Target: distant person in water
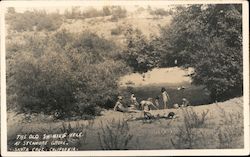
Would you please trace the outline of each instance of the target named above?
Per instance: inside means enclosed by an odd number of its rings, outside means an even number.
[[[181,107],[185,107],[190,106],[190,102],[185,98],[183,98],[182,101]]]
[[[169,104],[168,105],[170,98],[165,88],[163,86],[161,90],[163,101],[164,109],[166,109],[170,107],[168,106]]]

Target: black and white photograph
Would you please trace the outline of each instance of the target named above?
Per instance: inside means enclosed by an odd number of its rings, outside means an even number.
[[[39,1],[11,2],[5,1],[1,6],[1,141],[1,154],[7,156],[76,155],[93,156],[98,155],[111,156],[138,155],[142,156],[155,155],[203,155],[238,154],[245,155],[249,154],[249,47],[248,3],[244,1],[231,1],[227,2],[213,1],[65,1],[65,3],[57,1]]]

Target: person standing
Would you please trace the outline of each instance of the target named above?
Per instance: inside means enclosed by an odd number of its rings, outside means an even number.
[[[170,98],[165,88],[163,86],[161,90],[163,101],[164,109],[165,109],[169,108],[168,104],[169,106],[168,102],[170,101]]]

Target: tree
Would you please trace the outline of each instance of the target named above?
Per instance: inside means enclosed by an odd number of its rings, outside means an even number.
[[[173,60],[177,59],[180,66],[187,67],[193,67],[195,72],[191,75],[194,84],[205,85],[211,93],[211,97],[215,100],[224,100],[235,96],[242,95],[243,81],[242,44],[242,16],[241,5],[237,4],[232,5],[226,4],[215,4],[210,5],[193,5],[186,7],[180,9],[173,18],[172,24],[167,28],[163,28],[161,32],[161,38],[162,46],[161,53],[163,57],[162,65],[174,66]]]
[[[112,11],[111,13],[111,10],[109,6],[104,6],[103,9],[103,14],[104,16],[108,16],[111,15]]]
[[[151,69],[158,66],[159,60],[159,53],[155,50],[154,43],[156,43],[152,40],[153,41],[148,41],[144,35],[142,34],[140,30],[132,28],[133,27],[129,26],[125,33],[126,41],[127,48],[124,53],[125,53],[125,59],[128,65],[132,67],[133,68],[135,72],[143,73],[146,72]]]
[[[15,8],[13,7],[8,7],[7,10],[8,15],[9,14],[13,14],[16,13]]]

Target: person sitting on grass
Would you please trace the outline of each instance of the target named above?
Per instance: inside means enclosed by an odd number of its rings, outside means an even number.
[[[125,107],[122,103],[122,98],[123,100],[122,96],[118,96],[118,99],[113,109],[114,111],[127,112],[128,110],[129,109]]]
[[[139,104],[136,99],[135,95],[132,93],[131,96],[130,101],[131,99],[131,107],[130,105],[131,109],[138,109],[139,108]]]
[[[159,103],[160,98],[161,97],[157,96],[155,98],[155,104],[159,109],[160,104]]]
[[[123,97],[122,96],[118,96],[118,99],[113,109],[114,111],[127,112],[136,112],[134,113],[139,112],[140,112],[140,111],[130,108],[129,108],[122,104],[122,101]]]

